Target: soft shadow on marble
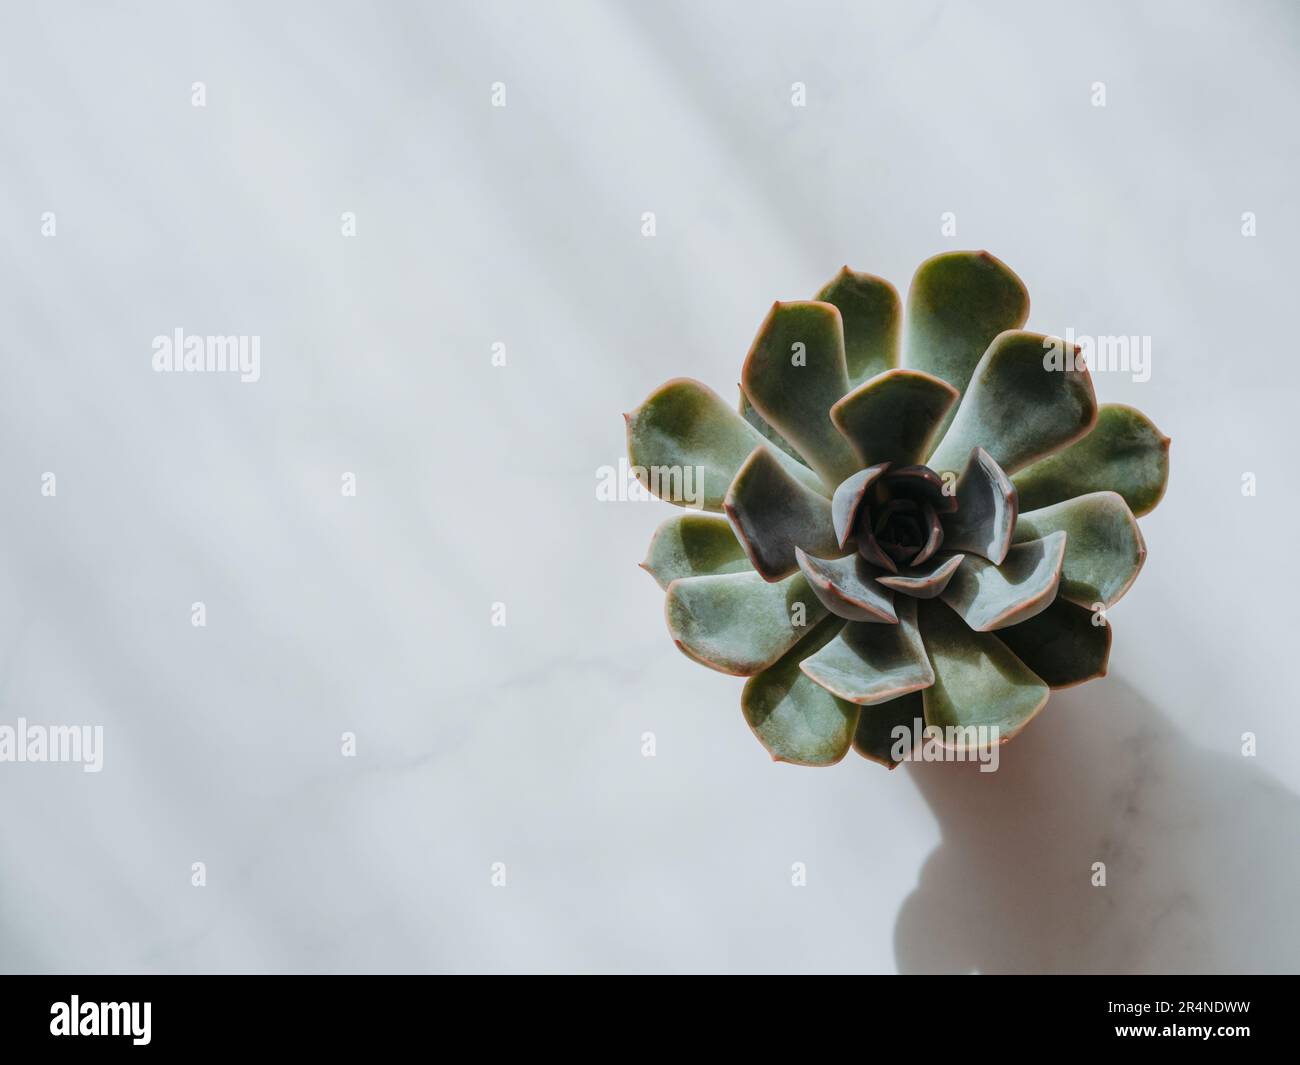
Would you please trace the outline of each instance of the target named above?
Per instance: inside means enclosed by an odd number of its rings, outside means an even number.
[[[1300,963],[1300,927],[1294,919],[1295,900],[1300,894],[1300,801],[1240,752],[1240,741],[1225,728],[1218,753],[1191,746],[1176,735],[1172,712],[1159,710],[1122,678],[1114,675],[1093,688],[1056,692],[1039,720],[1003,751],[999,771],[981,775],[973,765],[918,764],[906,767],[941,823],[942,843],[929,857],[895,924],[897,968],[904,973],[1071,973],[1294,972]],[[1105,862],[1107,886],[1092,886],[1093,862]]]

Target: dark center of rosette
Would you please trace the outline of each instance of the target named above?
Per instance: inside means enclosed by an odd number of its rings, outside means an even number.
[[[928,560],[942,546],[943,532],[940,515],[956,511],[956,498],[943,492],[943,480],[933,471],[922,464],[888,469],[868,489],[858,508],[854,523],[854,532],[860,554],[870,562],[896,572],[899,566],[916,566]]]

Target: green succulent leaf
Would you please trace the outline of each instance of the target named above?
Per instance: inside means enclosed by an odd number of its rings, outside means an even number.
[[[917,628],[915,600],[900,600],[897,605],[898,625],[850,622],[831,640],[816,652],[803,659],[800,667],[806,675],[837,697],[856,704],[872,704],[889,701],[909,692],[919,690],[933,683],[934,676]]]
[[[917,723],[924,720],[923,692],[918,691],[909,693],[891,701],[862,708],[852,742],[853,747],[861,756],[893,770],[900,763],[894,756],[899,742],[895,737],[895,729],[905,728],[908,734],[903,744],[904,749],[910,749],[920,728]]]
[[[871,565],[886,572],[893,574],[898,572],[897,563],[882,549],[869,528],[860,527],[856,537],[858,551],[860,556]]]
[[[923,691],[926,725],[940,728],[982,726],[996,727],[1003,742],[1018,733],[1046,704],[1050,689],[993,634],[974,632],[940,600],[926,600],[919,603],[921,635],[935,673],[935,683]]]
[[[956,483],[957,511],[945,517],[943,545],[947,548],[975,553],[998,565],[1002,562],[1011,546],[1018,510],[1017,494],[1010,479],[992,457],[983,448],[974,448],[969,456],[964,469]]]
[[[842,623],[837,619],[827,619],[802,643],[770,668],[747,681],[742,692],[742,707],[746,720],[759,740],[775,760],[810,766],[825,766],[840,762],[852,743],[860,708],[855,704],[838,699],[803,673],[799,664],[807,655],[815,652],[836,635]]]
[[[744,549],[724,517],[687,511],[674,515],[662,523],[653,535],[645,561],[641,565],[664,590],[678,578],[751,571],[751,567]]]
[[[837,401],[830,409],[830,417],[835,426],[851,444],[863,465],[888,462],[900,465],[920,463],[928,453],[936,433],[959,396],[957,390],[937,377],[916,370],[892,369],[871,378]]]
[[[763,324],[742,369],[741,384],[754,408],[832,488],[861,466],[851,448],[829,420],[830,407],[849,390],[840,312],[829,303],[809,302],[776,303]]]
[[[739,388],[740,401],[738,410],[742,417],[767,440],[797,462],[806,467],[806,463],[789,442],[766,422],[749,401],[743,389]]]
[[[692,659],[726,674],[750,677],[771,665],[810,632],[828,614],[801,574],[795,574],[783,581],[772,584],[753,571],[683,578],[669,584],[664,608],[669,630],[677,646]]]
[[[1053,689],[1065,688],[1105,675],[1113,636],[1109,621],[1090,610],[1058,597],[1048,608],[1027,621],[999,631],[996,636],[1031,670]]]
[[[830,501],[800,483],[781,465],[770,448],[758,447],[740,468],[724,500],[723,509],[738,539],[756,570],[768,581],[782,580],[797,568],[795,549],[801,547],[818,554],[833,555],[839,551],[832,522]]]
[[[1056,369],[1044,361],[1056,339],[1025,331],[1011,331],[998,335],[980,360],[950,427],[927,464],[938,472],[960,470],[974,447],[983,447],[1006,473],[1013,473],[1082,437],[1092,428],[1098,413],[1091,379],[1086,367]]]
[[[1029,314],[1029,296],[1022,282],[1003,262],[986,252],[960,251],[940,254],[924,262],[915,274],[907,297],[904,365],[941,378],[959,391],[964,391],[979,360],[998,333],[1023,326]]]
[[[652,393],[642,405],[626,416],[629,460],[639,481],[669,502],[688,505],[683,498],[673,498],[676,488],[663,492],[664,484],[684,486],[684,471],[700,469],[700,483],[694,486],[700,492],[703,508],[719,512],[728,488],[742,464],[759,445],[772,451],[785,469],[799,482],[829,497],[819,478],[805,466],[768,445],[764,437],[727,406],[717,394],[698,381],[679,377],[666,383]]]
[[[958,570],[942,594],[943,601],[956,612],[971,629],[980,632],[999,630],[1022,622],[1045,610],[1056,596],[1066,547],[1066,532],[1056,531],[1042,539],[1019,544],[1011,548],[1001,566],[974,555]]]
[[[1015,532],[1016,543],[1045,537],[1057,531],[1065,531],[1068,536],[1061,572],[1059,595],[1090,609],[1097,602],[1108,607],[1119,601],[1134,581],[1145,560],[1146,547],[1134,516],[1120,495],[1107,491],[1089,494],[1021,514]]]
[[[943,534],[943,528],[941,520],[932,503],[925,501],[922,505],[921,518],[926,534],[926,539],[921,549],[914,557],[909,564],[913,568],[922,566],[934,555],[942,544]]]
[[[897,366],[900,322],[900,298],[891,282],[872,275],[853,272],[846,265],[838,275],[823,287],[815,298],[838,308],[842,317],[847,371],[850,384],[855,384]]]
[[[859,509],[872,486],[887,469],[889,464],[879,464],[859,471],[843,481],[835,490],[832,497],[832,522],[838,546],[843,549],[854,532],[854,523]]]
[[[962,553],[936,559],[926,570],[913,565],[911,573],[899,575],[884,574],[876,577],[876,581],[880,584],[916,599],[932,598],[941,595],[963,562],[965,557]]]
[[[1014,478],[1022,506],[1027,509],[1036,509],[1092,492],[1110,490],[1122,495],[1136,518],[1149,513],[1162,499],[1167,485],[1170,441],[1140,410],[1121,404],[1102,404],[1096,424],[1087,435],[1068,447],[1023,469]]]
[[[893,593],[874,580],[875,570],[857,554],[840,559],[827,559],[810,556],[800,549],[796,551],[797,564],[822,604],[833,613],[846,620],[890,624],[897,624]]]

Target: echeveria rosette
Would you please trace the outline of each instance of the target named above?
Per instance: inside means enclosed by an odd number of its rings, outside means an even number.
[[[1026,288],[1008,267],[986,252],[954,252],[929,259],[915,273],[905,308],[889,282],[845,269],[810,301],[774,304],[743,364],[739,412],[697,380],[670,380],[627,417],[629,457],[639,475],[655,467],[697,467],[701,505],[661,524],[643,565],[665,590],[669,631],[686,656],[722,672],[748,678],[741,701],[747,722],[774,759],[805,765],[836,764],[850,749],[891,768],[895,725],[991,726],[1005,742],[1044,707],[1050,691],[1104,676],[1113,630],[1099,615],[1128,591],[1147,553],[1135,517],[1153,510],[1166,488],[1169,440],[1139,411],[1123,405],[1097,405],[1089,372],[1044,361],[1052,339],[1022,329],[1030,307]],[[646,476],[647,487],[673,482]]]

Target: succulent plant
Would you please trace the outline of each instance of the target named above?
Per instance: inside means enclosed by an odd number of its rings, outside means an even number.
[[[739,412],[698,380],[671,379],[626,417],[630,463],[651,490],[674,482],[650,472],[695,468],[700,506],[667,519],[655,533],[643,566],[666,591],[666,622],[679,649],[695,661],[747,680],[741,697],[745,719],[774,759],[805,765],[834,765],[850,750],[893,768],[895,726],[987,726],[1005,743],[1043,708],[1051,691],[1104,675],[1113,634],[1105,611],[1127,591],[1145,560],[1146,548],[1135,518],[1155,508],[1167,484],[1169,440],[1139,411],[1123,405],[1098,406],[1086,364],[1052,365],[1045,355],[1058,340],[1024,330],[1029,294],[1010,268],[986,252],[954,252],[926,260],[911,281],[904,320],[897,291],[881,278],[844,269],[810,301],[774,303],[742,367]]]

